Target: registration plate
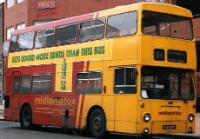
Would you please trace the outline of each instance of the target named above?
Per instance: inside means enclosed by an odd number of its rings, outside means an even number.
[[[176,125],[163,125],[163,129],[168,130],[172,129],[176,129]]]

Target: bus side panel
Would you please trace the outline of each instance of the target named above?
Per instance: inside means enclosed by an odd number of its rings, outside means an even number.
[[[19,101],[20,97],[18,93],[15,93],[14,95],[13,88],[13,76],[14,70],[10,69],[8,69],[6,75],[6,86],[7,84],[6,89],[5,95],[8,99],[9,97],[7,104],[8,102],[8,107],[5,108],[4,116],[6,120],[14,121],[18,121],[19,117],[19,107],[20,109]]]
[[[78,124],[78,128],[85,128],[87,123],[87,117],[89,112],[91,108],[95,106],[99,106],[102,107],[102,90],[101,93],[90,94],[86,93],[88,94],[82,94],[81,93],[82,97],[81,103],[79,116],[80,120]],[[104,77],[103,66],[103,62],[101,61],[87,61],[86,63],[85,61],[85,66],[84,71],[98,71],[102,73],[102,77]]]
[[[82,108],[83,106],[82,114],[80,113],[81,122],[79,124],[79,128],[81,128],[81,129],[86,127],[87,123],[87,117],[90,109],[94,106],[98,106],[102,107],[102,97],[101,95],[93,94],[95,95],[86,94],[88,95],[84,95],[83,100],[82,98],[83,104]]]
[[[115,131],[118,132],[130,133],[134,133],[136,132],[137,108],[137,98],[136,94],[116,94],[115,97]]]
[[[103,98],[102,102],[103,104],[103,108],[106,116],[107,122],[106,120],[107,124],[107,131],[114,131],[114,125],[115,115],[115,111],[114,107],[115,109],[114,102],[115,100],[113,92],[113,82],[114,84],[113,75],[114,77],[112,70],[106,66],[110,65],[109,64],[108,62],[105,62],[104,76],[103,81],[103,89],[104,87],[103,94]]]

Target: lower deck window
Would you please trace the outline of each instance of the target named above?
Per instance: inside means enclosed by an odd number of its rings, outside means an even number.
[[[101,92],[102,80],[101,72],[86,72],[82,73],[78,73],[77,75],[76,84],[76,91],[79,93],[99,93]]]
[[[115,71],[115,77],[114,92],[117,93],[136,93],[136,69],[132,67],[124,67],[122,68],[116,68]]]
[[[36,75],[38,76],[33,76],[32,87],[32,92],[35,93],[47,93],[51,92],[51,75]]]
[[[22,93],[26,93],[31,92],[31,76],[27,75],[23,76],[22,75],[21,87],[21,91]]]
[[[13,89],[12,89],[14,93],[20,93],[18,92],[25,93],[31,93],[29,92],[36,93],[50,93],[52,88],[52,75],[48,74],[45,74],[41,75],[27,75],[17,76],[13,77],[13,82],[12,80],[13,84]]]

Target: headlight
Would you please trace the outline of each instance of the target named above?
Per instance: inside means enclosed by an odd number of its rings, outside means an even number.
[[[144,121],[147,122],[151,120],[151,115],[149,113],[145,113],[143,119],[144,117]]]
[[[190,122],[194,121],[194,117],[195,118],[193,114],[190,114],[188,115],[188,119]]]

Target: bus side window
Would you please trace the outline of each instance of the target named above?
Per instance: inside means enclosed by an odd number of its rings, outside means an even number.
[[[21,77],[19,76],[15,76],[13,79],[13,92],[15,93],[19,93],[21,89]]]
[[[19,49],[17,41],[18,35],[15,35],[11,37],[10,43],[9,52],[14,52],[19,51]]]
[[[24,75],[23,77],[22,75],[21,84],[21,92],[23,93],[27,93],[31,92],[31,84],[32,76],[28,75]]]
[[[56,45],[62,45],[74,43],[79,39],[77,39],[78,37],[77,35],[78,25],[74,24],[76,25],[66,25],[57,27],[55,31],[56,33]]]
[[[50,74],[44,74],[42,75],[34,75],[32,81],[32,92],[35,93],[50,93],[52,89],[51,90],[52,86],[52,75]]]
[[[55,32],[54,28],[50,28],[48,29],[39,31],[36,33],[35,42],[35,48],[37,48],[50,47],[55,45]]]
[[[27,32],[29,33],[20,34],[18,38],[18,42],[17,40],[18,43],[19,51],[27,50],[28,49],[32,49],[33,47],[34,32]]]
[[[114,93],[120,94],[127,93],[136,93],[136,86],[137,72],[135,68],[131,67],[125,67],[123,68],[116,68],[115,71]]]
[[[76,91],[79,93],[101,93],[102,89],[102,73],[100,72],[82,72],[84,73],[79,73],[77,74],[76,85]]]
[[[103,18],[98,18],[100,19],[96,19],[89,21],[84,22],[80,24],[80,41],[84,42],[85,41],[95,40],[102,39],[104,37],[105,25],[105,19]]]

